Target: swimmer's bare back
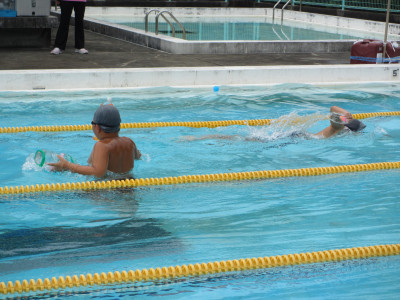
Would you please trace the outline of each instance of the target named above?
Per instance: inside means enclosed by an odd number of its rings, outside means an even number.
[[[99,151],[104,153],[108,156],[108,161],[107,170],[116,173],[124,173],[128,172],[133,169],[134,165],[134,160],[141,158],[141,153],[137,148],[135,144],[130,138],[126,137],[114,137],[112,138],[106,138],[101,140],[97,142],[89,159],[88,162],[92,164],[92,158],[96,156],[96,152]]]

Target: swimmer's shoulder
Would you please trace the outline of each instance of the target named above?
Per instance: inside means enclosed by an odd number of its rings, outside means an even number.
[[[128,145],[134,147],[132,148],[137,148],[136,144],[135,143],[131,138],[127,137],[120,137],[123,139],[123,143],[126,143]]]
[[[131,138],[124,136],[120,137],[118,137],[120,141],[128,143],[134,144],[133,140]]]
[[[116,137],[112,137],[103,139],[97,142],[100,142],[104,144],[124,143],[132,143],[134,144],[133,140],[128,137],[122,136],[124,137],[117,136]]]

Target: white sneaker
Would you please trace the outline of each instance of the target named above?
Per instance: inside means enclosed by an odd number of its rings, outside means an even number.
[[[79,49],[75,49],[75,53],[84,54],[88,54],[88,50],[84,49],[86,48],[83,48]]]
[[[54,55],[58,55],[62,53],[62,51],[57,47],[55,47],[50,53]]]

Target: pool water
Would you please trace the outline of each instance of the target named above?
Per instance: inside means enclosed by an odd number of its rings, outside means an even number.
[[[87,192],[83,191],[1,196],[0,251],[0,281],[7,281],[146,268],[351,247],[398,243],[400,232],[398,193],[399,170],[379,171],[267,180],[164,186]],[[89,124],[96,108],[110,96],[120,111],[123,122],[183,121],[247,119],[276,119],[293,122],[283,126],[282,122],[260,127],[235,126],[214,128],[195,128],[177,127],[121,130],[121,134],[131,137],[144,155],[136,164],[133,175],[138,178],[328,166],[399,160],[400,117],[373,118],[362,120],[368,127],[360,134],[347,133],[327,140],[318,140],[308,136],[306,132],[317,132],[327,126],[326,116],[331,105],[337,105],[356,113],[400,110],[399,86],[390,84],[330,87],[286,84],[266,87],[221,87],[217,93],[211,88],[165,88],[83,91],[55,91],[31,93],[19,92],[0,92],[1,113],[0,126],[55,125]],[[84,299],[100,296],[114,298],[129,298],[133,296],[163,296],[169,299],[186,298],[264,298],[266,293],[274,297],[324,299],[343,297],[362,298],[380,295],[386,299],[398,298],[399,256],[287,267],[142,283],[100,286],[34,293],[39,299],[72,296]],[[0,134],[1,186],[27,185],[44,183],[85,181],[93,178],[71,173],[54,173],[37,167],[33,162],[33,153],[40,148],[71,154],[78,162],[84,164],[94,144],[91,131],[68,132]]]
[[[347,40],[351,40],[369,38],[377,38],[382,39],[382,34],[350,29],[335,27],[330,27],[303,22],[290,20],[285,20],[282,24],[279,17],[273,22],[271,18],[259,17],[225,17],[221,16],[215,17],[184,17],[180,16],[178,19],[185,29],[187,40],[203,41],[208,40]],[[124,25],[138,29],[145,30],[145,25],[144,18],[136,18],[123,16],[105,15],[89,15],[90,18],[101,20],[120,25]],[[159,34],[172,36],[172,29],[170,25],[161,18],[159,18]],[[168,18],[175,28],[175,37],[179,38],[183,38],[183,33],[179,24]],[[149,16],[149,32],[155,33],[155,16]]]

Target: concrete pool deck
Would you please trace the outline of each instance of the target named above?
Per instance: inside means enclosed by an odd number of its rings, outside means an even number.
[[[62,55],[50,55],[51,48],[0,48],[0,70],[30,70],[53,69],[81,69],[104,68],[141,68],[164,67],[206,67],[229,66],[266,66],[289,65],[315,65],[338,64],[350,64],[350,48],[348,52],[334,53],[317,53],[265,54],[173,54],[116,39],[89,31],[85,31],[86,48],[90,51],[88,55],[82,55],[74,53],[74,28],[71,27],[66,50]],[[52,44],[56,34],[56,28],[52,33]]]
[[[69,38],[66,51],[60,55],[50,55],[50,48],[29,48],[0,49],[1,68],[0,73],[0,91],[80,89],[133,88],[164,86],[202,86],[225,85],[268,85],[286,83],[329,84],[365,83],[370,82],[400,82],[399,64],[383,65],[353,65],[349,64],[350,52],[338,53],[258,54],[225,55],[219,54],[172,54],[86,31],[86,46],[89,51],[89,55],[74,54],[73,33]]]
[[[88,30],[170,53],[179,54],[229,54],[292,53],[325,53],[346,52],[357,39],[382,39],[385,31],[385,23],[366,20],[325,15],[288,10],[283,13],[270,8],[176,8],[158,8],[154,9],[133,7],[91,7],[86,10],[84,27]],[[189,29],[186,33],[187,39],[176,38],[172,36],[156,33],[155,23],[161,12],[166,13],[169,19],[176,17]],[[398,40],[399,25],[389,24],[388,29],[389,37],[394,40]],[[149,31],[145,30],[145,18],[154,28],[149,27]],[[170,23],[169,27],[181,30],[178,26]],[[212,30],[217,30],[218,34],[211,34]],[[296,40],[300,35],[305,34],[302,39]],[[245,40],[235,39],[246,36]],[[246,27],[241,27],[242,23],[247,23]],[[58,11],[52,14],[59,15]],[[209,38],[201,39],[200,36]]]
[[[71,27],[66,51],[60,55],[50,55],[51,48],[0,48],[0,91],[71,89],[131,88],[144,87],[169,86],[234,85],[261,85],[289,83],[332,84],[378,82],[400,82],[399,64],[383,65],[350,65],[350,51],[335,53],[290,53],[228,54],[173,54],[124,41],[89,31],[85,31],[86,48],[90,51],[88,55],[74,54],[74,28]],[[52,29],[52,40],[54,41],[56,29]]]

